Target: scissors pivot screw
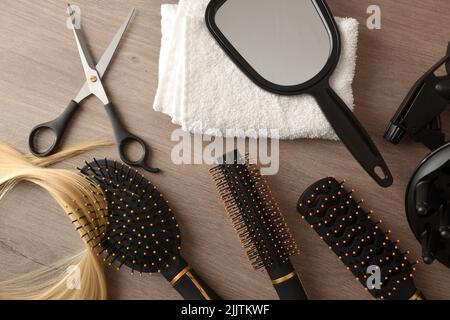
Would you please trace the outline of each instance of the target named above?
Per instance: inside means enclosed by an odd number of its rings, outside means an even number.
[[[95,83],[95,81],[96,83],[98,79],[97,76],[93,75],[95,76],[91,76],[90,79],[90,81]]]

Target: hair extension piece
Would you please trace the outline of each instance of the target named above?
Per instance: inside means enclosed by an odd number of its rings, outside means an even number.
[[[85,249],[66,259],[55,263],[49,267],[34,271],[10,280],[0,282],[0,299],[28,299],[32,300],[45,299],[68,299],[83,300],[106,299],[106,281],[102,263],[86,240],[92,236],[101,234],[104,223],[104,213],[102,208],[106,207],[103,192],[78,172],[59,169],[49,169],[43,167],[54,164],[89,150],[111,144],[104,142],[93,142],[68,149],[53,156],[43,159],[39,159],[23,155],[4,143],[0,143],[0,200],[17,184],[24,181],[30,182],[46,190],[65,211],[81,237],[85,242]],[[67,273],[68,266],[76,266],[80,272],[80,290],[69,289],[68,283],[73,275]]]
[[[399,249],[398,244],[390,239],[390,231],[386,232],[380,227],[380,222],[376,222],[371,219],[371,213],[366,212],[361,205],[362,201],[358,202],[353,198],[354,189],[350,192],[344,189],[344,185],[333,178],[326,178],[310,186],[303,194],[298,201],[297,210],[318,234],[321,238],[346,266],[347,268],[374,298],[384,300],[424,300],[425,298],[415,286],[413,278],[414,266],[407,259],[408,252],[404,253]],[[367,272],[369,267],[376,268],[379,272],[381,282],[378,286],[371,283]]]

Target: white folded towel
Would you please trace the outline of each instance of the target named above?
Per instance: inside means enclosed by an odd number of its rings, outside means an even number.
[[[162,38],[159,71],[159,84],[154,104],[154,110],[170,115],[173,123],[180,125],[183,130],[197,134],[204,134],[213,136],[263,138],[271,137],[272,129],[278,130],[276,138],[285,139],[310,138],[338,139],[313,97],[308,95],[292,96],[283,96],[272,94],[258,87],[239,70],[219,46],[209,32],[204,21],[204,13],[208,0],[180,0],[179,4],[166,4],[161,6],[162,22]],[[352,18],[336,18],[342,38],[342,52],[340,61],[331,79],[331,85],[353,111],[354,102],[352,84],[355,72],[358,35],[358,21]]]

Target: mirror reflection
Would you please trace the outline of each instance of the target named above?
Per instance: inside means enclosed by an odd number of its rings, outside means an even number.
[[[313,0],[227,0],[217,12],[215,20],[217,26],[231,44],[254,70],[267,81],[282,86],[293,86],[305,83],[315,77],[325,66],[331,54],[332,48],[332,42],[328,28],[321,14]]]

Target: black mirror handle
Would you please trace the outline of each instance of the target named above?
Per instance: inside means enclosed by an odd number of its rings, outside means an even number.
[[[325,86],[319,86],[312,92],[323,112],[338,136],[355,158],[372,178],[381,186],[387,188],[393,184],[393,177],[388,167],[379,151],[371,138],[356,117],[350,110],[345,103],[328,84]]]

